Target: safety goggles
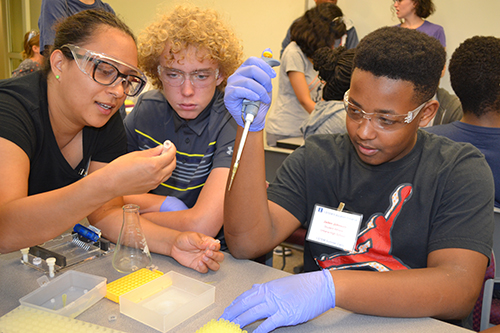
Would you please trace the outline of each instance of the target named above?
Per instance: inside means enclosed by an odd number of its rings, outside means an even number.
[[[419,113],[429,101],[426,101],[415,109],[403,115],[378,112],[374,113],[368,113],[363,110],[349,101],[349,90],[347,90],[344,96],[343,102],[347,114],[351,119],[357,123],[361,123],[364,118],[370,120],[375,127],[387,131],[393,131],[401,128],[412,122]]]
[[[210,69],[194,71],[190,73],[186,73],[182,71],[176,69],[163,67],[164,66],[159,65],[157,69],[161,80],[165,83],[171,86],[175,87],[182,86],[188,76],[193,87],[200,88],[207,87],[219,78],[219,69],[214,70]]]
[[[135,96],[139,94],[147,82],[146,76],[136,67],[123,62],[119,60],[103,54],[94,52],[72,44],[64,44],[61,49],[67,48],[71,51],[71,55],[82,72],[86,74],[99,84],[106,86],[115,86],[121,82],[125,94],[128,96]],[[118,66],[126,68],[128,73],[124,74],[118,70]]]

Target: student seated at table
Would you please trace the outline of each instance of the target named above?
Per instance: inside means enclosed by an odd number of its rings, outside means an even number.
[[[53,47],[44,70],[19,78],[0,81],[0,237],[0,252],[5,253],[45,242],[61,234],[87,216],[90,223],[101,229],[103,237],[116,243],[123,220],[123,195],[146,193],[168,178],[175,166],[175,146],[171,144],[153,146],[148,150],[126,154],[126,136],[121,118],[117,112],[127,95],[139,94],[147,78],[137,67],[137,50],[134,36],[130,29],[113,14],[98,10],[87,10],[71,16],[60,23]],[[180,263],[201,272],[218,269],[223,256],[215,239],[199,233],[175,231],[141,218],[142,228],[151,251],[171,256]]]
[[[316,104],[313,111],[302,124],[300,129],[305,139],[312,134],[341,133],[346,132],[345,122],[346,114],[344,107],[343,100],[345,92],[349,89],[355,49],[347,49],[344,47],[340,47],[333,49],[325,47],[315,51],[313,59],[314,67],[319,73],[320,78],[326,82],[322,93],[323,99]]]
[[[225,108],[223,101],[227,79],[242,62],[242,48],[234,33],[215,10],[203,9],[193,6],[177,6],[172,12],[162,15],[139,36],[139,63],[157,89],[149,91],[141,95],[133,110],[125,119],[129,151],[148,149],[168,139],[177,147],[176,165],[171,177],[147,194],[126,197],[126,201],[139,204],[145,217],[158,224],[181,231],[197,231],[220,239],[224,248],[222,227],[223,221],[223,206],[225,187],[231,161],[237,125]]]
[[[25,34],[24,39],[24,49],[21,54],[23,58],[23,60],[19,65],[12,73],[12,77],[18,77],[26,75],[41,69],[41,65],[43,64],[44,58],[39,51],[39,38],[40,40],[39,32],[35,31],[30,31]]]
[[[358,313],[394,317],[433,317],[458,323],[469,316],[480,292],[492,246],[494,188],[492,175],[484,156],[473,145],[458,143],[420,130],[436,112],[438,104],[433,98],[445,60],[445,50],[437,40],[421,32],[386,26],[371,33],[361,40],[356,50],[350,88],[345,97],[347,134],[312,135],[285,160],[266,192],[262,126],[263,128],[275,71],[259,58],[250,58],[227,81],[225,104],[239,125],[236,147],[242,133],[240,112],[243,99],[263,101],[248,136],[236,177],[225,198],[224,225],[226,241],[231,252],[236,258],[253,258],[269,251],[302,226],[310,229],[304,252],[304,273],[257,285],[237,298],[225,311],[222,317],[244,326],[260,319],[266,319],[259,327],[259,332],[267,332],[279,326],[295,325],[307,321],[336,306]],[[336,211],[344,205],[345,215]]]
[[[469,142],[478,148],[484,155],[492,170],[495,182],[495,206],[500,208],[500,85],[500,39],[495,37],[475,36],[464,41],[454,52],[450,60],[449,68],[451,85],[463,105],[463,116],[461,120],[444,125],[425,128],[431,133],[442,135],[459,142]]]
[[[315,51],[323,47],[333,47],[336,41],[345,34],[346,26],[342,18],[343,14],[340,8],[332,3],[322,3],[310,9],[292,24],[291,31],[292,41],[286,48],[281,58],[281,64],[279,68],[279,88],[276,103],[269,114],[266,126],[266,136],[267,144],[272,147],[276,146],[278,140],[301,136],[300,127],[302,123],[314,109],[316,103],[320,101],[324,83],[319,79],[317,70],[315,70],[311,61]]]

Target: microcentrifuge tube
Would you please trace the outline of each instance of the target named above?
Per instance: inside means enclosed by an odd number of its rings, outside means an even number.
[[[139,206],[131,204],[123,205],[123,223],[114,252],[112,263],[114,268],[118,271],[124,273],[130,273],[142,268],[145,268],[151,265],[152,259],[147,243],[140,224],[139,213]]]
[[[24,248],[20,250],[22,254],[22,261],[24,262],[28,262],[29,246],[28,248]]]
[[[54,267],[56,260],[54,257],[50,257],[46,259],[46,262],[49,269],[49,275],[51,278],[55,276],[54,271]]]

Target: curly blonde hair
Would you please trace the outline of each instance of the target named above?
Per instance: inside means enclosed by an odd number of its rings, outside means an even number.
[[[214,9],[201,9],[195,6],[178,5],[171,13],[161,15],[139,35],[139,66],[151,79],[153,86],[159,89],[164,89],[156,68],[160,63],[160,57],[164,51],[166,46],[171,46],[167,62],[173,61],[175,55],[193,45],[199,51],[206,51],[204,57],[200,56],[199,61],[209,59],[218,63],[220,73],[224,78],[218,89],[223,90],[227,83],[227,79],[238,67],[242,62],[243,53],[242,48],[232,29],[222,21],[219,14]]]

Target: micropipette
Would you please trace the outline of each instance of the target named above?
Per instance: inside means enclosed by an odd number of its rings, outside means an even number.
[[[228,191],[230,190],[236,173],[237,171],[242,153],[250,127],[258,112],[260,105],[260,101],[252,101],[245,99],[242,103],[242,117],[245,123],[243,132],[238,149],[234,165],[233,166],[230,182],[228,187]],[[273,55],[271,51],[265,50],[261,58],[268,64],[272,67],[280,65],[280,62],[277,60],[272,58]]]

